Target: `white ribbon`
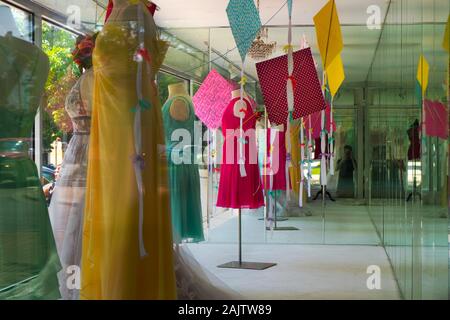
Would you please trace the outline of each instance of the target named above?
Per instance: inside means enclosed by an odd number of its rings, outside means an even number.
[[[134,139],[135,155],[133,162],[139,198],[138,200],[139,204],[139,228],[138,226],[139,249],[140,257],[142,258],[148,255],[145,247],[143,235],[144,207],[144,198],[145,190],[143,182],[142,172],[144,164],[144,161],[142,153],[142,142],[141,107],[140,102],[143,98],[143,94],[142,92],[143,86],[142,82],[143,68],[142,63],[144,63],[145,59],[141,59],[136,62],[138,63],[137,68],[136,89],[138,101],[136,107],[134,122]],[[141,6],[138,6],[138,25],[139,45],[139,49],[145,49],[143,22],[144,18]],[[147,73],[150,73],[150,66],[147,64]]]
[[[299,197],[299,207],[303,207],[303,198],[304,178],[304,161],[305,157],[304,148],[304,133],[303,118],[301,118],[300,121],[300,139],[301,147],[300,168],[300,176]]]
[[[293,51],[292,44],[292,21],[291,16],[289,16],[288,37],[288,76],[286,90],[287,96],[287,100],[288,114],[286,123],[287,123],[285,132],[286,136],[286,150],[287,154],[286,161],[286,200],[289,202],[290,198],[289,168],[292,166],[291,159],[291,152],[292,150],[290,134],[290,120],[292,113],[294,110],[294,85],[293,81],[292,76],[294,69]]]
[[[240,131],[239,152],[239,162],[240,176],[242,177],[246,177],[245,162],[244,146],[243,129],[243,118],[245,117],[240,114],[240,110],[238,110],[239,115],[240,119]],[[243,100],[244,88],[244,62],[242,62],[241,74],[240,99],[240,106],[242,106],[244,102]]]
[[[311,120],[311,115],[309,115],[308,118],[309,123],[308,138],[308,153],[307,151],[308,157],[308,170],[307,183],[308,193],[308,197],[311,197],[311,186],[312,166],[311,164],[312,160],[312,136],[311,131],[312,133]]]
[[[331,97],[330,110],[330,120],[329,137],[330,141],[329,142],[330,164],[330,175],[334,175],[335,174],[334,161],[334,150],[333,131],[333,96]]]

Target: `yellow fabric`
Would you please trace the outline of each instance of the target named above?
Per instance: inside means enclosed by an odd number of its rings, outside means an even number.
[[[166,159],[162,152],[164,141],[160,104],[154,79],[154,72],[150,77],[145,74],[142,78],[144,98],[151,103],[152,107],[142,112],[142,142],[145,164],[143,175],[145,189],[143,230],[145,247],[149,255],[141,259],[139,254],[138,227],[138,194],[132,158],[134,154],[134,114],[131,110],[137,103],[136,84],[137,64],[133,59],[138,43],[135,29],[131,23],[108,22],[97,38],[93,59],[95,75],[91,135],[90,139],[86,202],[83,235],[81,299],[176,299],[176,290],[173,266],[171,220],[170,215]],[[153,69],[158,68],[165,52],[164,47],[156,35],[156,29],[151,28],[154,34],[146,32],[145,45],[153,61],[157,64]]]
[[[327,69],[334,59],[343,49],[343,43],[340,25],[336,7],[334,0],[330,0],[313,18],[315,26],[318,45],[324,68]]]
[[[334,97],[337,92],[339,89],[345,78],[344,68],[340,54],[339,53],[329,66],[326,71],[327,78],[330,91],[331,95]]]
[[[429,76],[429,66],[428,62],[424,56],[425,55],[421,55],[419,59],[419,62],[417,72],[417,79],[421,87],[422,91],[422,95],[424,96],[428,86]]]
[[[290,128],[291,150],[292,167],[289,168],[291,185],[294,192],[298,194],[299,190],[300,176],[300,159],[301,155],[300,150],[300,140],[299,136],[300,132],[300,124],[299,120],[294,120],[296,121],[291,122]]]
[[[449,45],[450,39],[450,16],[449,14],[445,30],[443,42],[443,47],[446,51],[450,53],[450,43]]]

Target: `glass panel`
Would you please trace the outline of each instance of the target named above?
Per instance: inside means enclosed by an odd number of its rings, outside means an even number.
[[[448,106],[448,55],[441,46],[449,10],[449,1],[404,0],[392,2],[381,39],[369,77],[370,84],[366,144],[369,148],[366,152],[366,174],[368,178],[370,214],[379,233],[391,262],[403,296],[408,299],[448,299],[448,192],[447,188],[448,166],[448,141],[434,136],[428,136],[425,124],[424,100],[428,99]],[[416,79],[418,62],[422,54],[430,65],[428,89],[421,95],[422,88]]]
[[[0,1],[0,6],[5,6],[9,7],[11,11],[15,21],[17,27],[24,40],[31,42],[33,41],[33,15],[30,13],[10,5],[4,2]]]
[[[65,110],[65,101],[68,93],[80,75],[78,67],[73,61],[71,53],[75,46],[77,35],[46,21],[42,21],[42,48],[49,58],[50,66],[49,76],[46,84],[44,97],[45,101],[43,116],[43,143],[44,153],[43,158],[42,179],[44,184],[53,182],[55,169],[62,161],[67,143],[70,139],[72,130],[72,124],[68,115]]]

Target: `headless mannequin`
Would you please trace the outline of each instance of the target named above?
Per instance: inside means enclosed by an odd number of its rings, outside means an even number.
[[[0,36],[4,36],[8,34],[6,33],[11,33],[11,35],[18,38],[22,38],[22,36],[16,24],[10,8],[9,7],[4,5],[0,5]]]
[[[178,121],[186,121],[189,117],[189,107],[184,100],[180,99],[175,99],[172,103],[169,110],[170,116],[174,119]],[[182,96],[190,100],[190,97],[187,91],[184,83],[175,83],[177,84],[172,84],[168,86],[169,95],[167,99],[171,99],[178,96]]]
[[[6,36],[0,36],[0,60],[8,62],[0,64],[0,91],[2,95],[0,98],[4,102],[0,104],[6,107],[10,106],[12,108],[29,110],[31,112],[35,112],[38,108],[48,74],[49,68],[49,64],[48,57],[37,47],[31,43],[16,37],[12,36],[18,29],[13,20],[9,20],[13,22],[13,26],[6,26],[2,20],[1,24],[2,28],[6,27],[11,29]],[[26,84],[26,95],[24,98],[23,87]],[[31,121],[30,126],[30,132],[33,124]],[[11,11],[8,11],[11,16],[12,19]],[[32,77],[32,81],[30,83],[30,77]]]

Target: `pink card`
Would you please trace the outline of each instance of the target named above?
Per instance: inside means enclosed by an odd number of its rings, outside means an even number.
[[[321,110],[325,109],[326,105],[310,48],[306,48],[293,53],[294,65],[293,77],[295,82],[294,89],[294,107],[293,118],[297,119]],[[270,121],[276,125],[285,124],[288,116],[287,97],[286,91],[288,76],[288,64],[287,55],[283,55],[272,59],[257,63],[256,66],[262,92]]]
[[[216,129],[220,127],[223,114],[231,98],[231,92],[233,89],[232,83],[221,76],[214,68],[207,76],[194,96],[192,100],[194,105],[196,116],[210,129]]]
[[[426,135],[432,137],[438,137],[444,139],[448,139],[448,130],[449,126],[448,117],[448,110],[446,106],[438,101],[424,100],[425,116],[425,127]]]

